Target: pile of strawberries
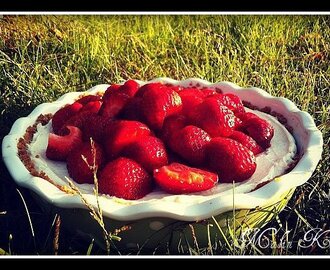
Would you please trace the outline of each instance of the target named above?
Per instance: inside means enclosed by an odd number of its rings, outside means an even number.
[[[247,180],[256,170],[256,155],[268,148],[274,133],[273,127],[265,120],[250,112],[246,112],[239,97],[233,94],[222,94],[212,89],[187,88],[159,83],[149,83],[141,86],[133,80],[128,80],[122,85],[112,84],[102,96],[94,95],[85,96],[57,111],[52,118],[53,133],[50,133],[46,155],[51,160],[66,161],[69,175],[77,183],[94,183],[94,176],[98,178],[99,192],[130,200],[138,199],[149,193],[157,185],[167,192],[177,194],[197,192],[212,188],[219,183]]]

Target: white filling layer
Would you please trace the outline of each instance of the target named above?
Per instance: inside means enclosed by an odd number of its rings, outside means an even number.
[[[254,189],[258,184],[274,178],[283,174],[292,162],[297,150],[294,138],[283,125],[278,122],[277,119],[268,114],[257,111],[251,111],[272,124],[274,128],[274,136],[271,142],[271,147],[264,152],[256,156],[257,167],[255,172],[250,178],[245,181],[235,185],[235,196],[241,193],[245,193]],[[47,159],[45,155],[51,125],[51,121],[47,126],[38,125],[38,129],[29,147],[32,160],[38,170],[43,171],[54,181],[61,185],[68,185],[67,178],[69,178],[65,162],[58,162]],[[139,200],[129,201],[130,205],[138,204],[142,202],[155,200],[170,201],[179,203],[190,204],[200,203],[213,198],[217,196],[227,194],[232,192],[232,184],[221,183],[221,178],[219,184],[212,189],[198,193],[186,195],[173,195],[166,193],[160,189],[156,189],[152,192]],[[93,194],[93,185],[87,184],[75,184],[80,188],[83,193]],[[103,195],[114,203],[118,201],[118,198]]]

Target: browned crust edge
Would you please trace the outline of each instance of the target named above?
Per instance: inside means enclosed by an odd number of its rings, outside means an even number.
[[[68,194],[74,194],[75,192],[70,188],[66,186],[60,185],[53,181],[45,172],[37,170],[29,154],[28,149],[28,145],[32,142],[34,135],[37,131],[37,126],[40,124],[45,125],[49,123],[52,118],[53,114],[40,114],[33,125],[28,127],[27,128],[23,136],[24,137],[19,138],[17,145],[18,151],[18,156],[26,168],[32,176],[39,177],[47,181],[58,188],[60,190]]]

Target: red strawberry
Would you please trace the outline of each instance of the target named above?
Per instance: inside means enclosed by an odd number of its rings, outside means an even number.
[[[102,102],[100,101],[91,101],[87,103],[82,107],[83,108],[79,111],[81,112],[82,111],[88,111],[92,113],[98,113],[98,112],[102,105]]]
[[[233,132],[230,137],[232,139],[240,143],[246,147],[254,153],[254,155],[256,155],[264,151],[263,150],[259,145],[258,145],[254,139],[247,135],[242,132],[238,131],[233,131]]]
[[[216,99],[211,97],[205,99],[197,108],[197,122],[198,126],[205,130],[212,137],[216,137],[221,136],[226,137],[230,136],[233,131],[235,124],[235,118],[234,113]]]
[[[84,96],[80,98],[77,100],[75,101],[78,102],[83,105],[85,105],[89,103],[90,102],[101,101],[101,97],[97,95],[88,95]]]
[[[143,96],[145,92],[150,90],[153,89],[159,89],[164,87],[165,86],[161,83],[157,82],[158,83],[149,83],[144,85],[140,87],[135,95],[135,97],[143,97]]]
[[[236,114],[236,113],[240,113],[245,112],[244,106],[240,98],[236,95],[231,93],[228,93],[223,95],[227,98],[224,100],[226,100],[224,105],[228,107],[230,109]]]
[[[173,163],[167,166],[164,166],[159,169],[154,170],[154,178],[157,183],[161,188],[167,192],[175,194],[191,193],[196,192],[202,191],[210,189],[215,186],[218,180],[218,176],[215,174],[208,171],[190,167],[179,163]]]
[[[142,105],[142,111],[147,123],[153,128],[157,130],[161,130],[165,117],[181,112],[182,108],[182,104],[181,99],[178,93],[171,89],[164,86],[161,88],[150,88],[145,91],[141,105]]]
[[[104,99],[103,103],[99,111],[99,114],[105,117],[109,118],[113,118],[117,116],[126,104],[130,98],[127,94],[119,92],[119,89],[118,91],[114,91],[109,94],[106,99]]]
[[[109,96],[113,95],[112,94],[112,92],[115,92],[122,86],[118,84],[113,84],[111,85],[110,85],[104,93],[102,99],[102,101],[109,99]]]
[[[67,157],[69,152],[73,149],[78,146],[82,143],[82,133],[80,129],[76,127],[72,126],[67,126],[66,129],[67,134],[63,136],[55,135],[57,134],[50,133],[48,139],[48,143],[46,151],[46,155],[48,159],[54,160],[65,161]]]
[[[123,151],[123,155],[124,155],[134,160],[143,166],[147,171],[152,173],[154,169],[160,168],[160,167],[168,164],[168,159],[166,149],[162,141],[158,138],[151,136],[143,137],[138,139],[134,142],[128,145]]]
[[[118,90],[118,91],[127,95],[130,97],[133,97],[135,95],[139,88],[139,84],[136,81],[132,80],[127,80]]]
[[[101,193],[110,195],[129,200],[136,200],[141,198],[148,194],[152,189],[152,178],[139,163],[127,158],[121,157],[108,163],[100,173],[98,185],[99,185],[99,190]]]
[[[242,127],[243,125],[243,130],[245,130],[247,134],[253,138],[262,148],[266,149],[271,146],[270,145],[271,140],[274,134],[274,129],[270,123],[269,123],[265,120],[258,117],[259,118],[251,118],[243,122]]]
[[[182,101],[182,113],[188,118],[190,122],[194,123],[196,120],[197,115],[196,114],[196,107],[203,102],[203,91],[197,89],[191,88],[187,88],[189,89],[185,89],[180,92],[179,93],[180,96]]]
[[[180,130],[176,132],[174,136],[172,136],[171,149],[193,165],[200,165],[204,162],[205,158],[205,147],[211,139],[207,132],[202,129],[195,126],[189,125]]]
[[[256,169],[256,162],[255,157],[252,151],[251,151],[240,143],[234,140],[229,138],[224,138],[218,137],[212,139],[210,143],[206,147],[206,154],[208,161],[208,166],[213,170],[218,173],[220,182],[225,182],[229,183],[233,181],[238,182],[243,181],[247,179],[252,176]]]
[[[112,122],[106,129],[105,149],[110,159],[117,157],[124,148],[135,141],[141,137],[145,137],[151,135],[150,129],[144,124],[137,121],[120,120]]]
[[[245,111],[243,104],[239,97],[233,94],[215,94],[217,95],[212,95],[207,98],[209,98],[216,99],[223,105],[227,107],[235,113],[241,113]]]
[[[186,126],[187,122],[186,116],[179,114],[176,115],[172,115],[168,117],[164,120],[162,131],[162,139],[169,145],[172,140],[172,138],[171,138],[174,133],[179,130]]]
[[[83,136],[83,140],[85,141],[89,141],[91,137],[92,139],[100,144],[103,144],[105,137],[105,133],[106,127],[110,124],[112,120],[102,116],[94,114],[91,114],[91,115],[85,118],[85,120],[82,125]]]
[[[52,119],[52,127],[55,134],[60,134],[58,133],[65,123],[68,120],[78,112],[83,106],[83,105],[77,102],[74,103],[66,106],[58,110],[54,115]]]
[[[96,142],[91,141],[85,142],[78,147],[74,148],[68,155],[67,160],[67,166],[68,172],[71,178],[76,182],[81,184],[84,183],[94,184],[94,172],[98,172],[97,171],[100,167],[101,169],[104,162],[104,154],[102,148]]]

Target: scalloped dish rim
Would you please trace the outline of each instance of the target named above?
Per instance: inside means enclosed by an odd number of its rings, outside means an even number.
[[[262,89],[254,87],[243,88],[233,83],[224,81],[216,83],[212,83],[201,79],[191,78],[181,81],[174,80],[169,78],[158,78],[148,81],[136,81],[141,83],[158,82],[170,83],[174,85],[187,86],[191,84],[208,87],[219,88],[225,93],[236,93],[244,100],[243,96],[251,96],[262,101],[265,105],[273,103],[276,108],[288,115],[293,117],[287,121],[295,121],[301,125],[307,140],[302,146],[299,137],[294,135],[298,146],[305,149],[298,162],[290,172],[278,177],[261,187],[253,191],[235,196],[234,201],[232,194],[217,197],[194,205],[186,206],[172,202],[145,202],[135,205],[126,204],[122,199],[117,201],[121,205],[116,211],[102,204],[103,215],[112,219],[126,221],[152,217],[165,217],[185,221],[197,221],[215,216],[234,209],[252,209],[265,206],[281,195],[306,182],[312,175],[317,166],[322,154],[323,142],[322,133],[318,130],[312,117],[306,112],[299,110],[295,104],[286,98],[272,96]],[[27,127],[33,124],[37,117],[51,104],[64,104],[74,96],[90,93],[96,93],[100,87],[105,87],[105,84],[99,84],[84,92],[74,92],[66,93],[57,100],[51,103],[43,103],[36,107],[28,116],[17,119],[13,125],[9,134],[3,138],[2,151],[3,159],[12,177],[18,185],[31,189],[49,202],[59,207],[68,208],[86,208],[78,195],[71,195],[64,192],[42,178],[32,176],[18,156],[18,150],[17,143],[19,138],[23,136]],[[86,195],[92,205],[96,207],[95,195]],[[254,101],[244,99],[255,105]]]

